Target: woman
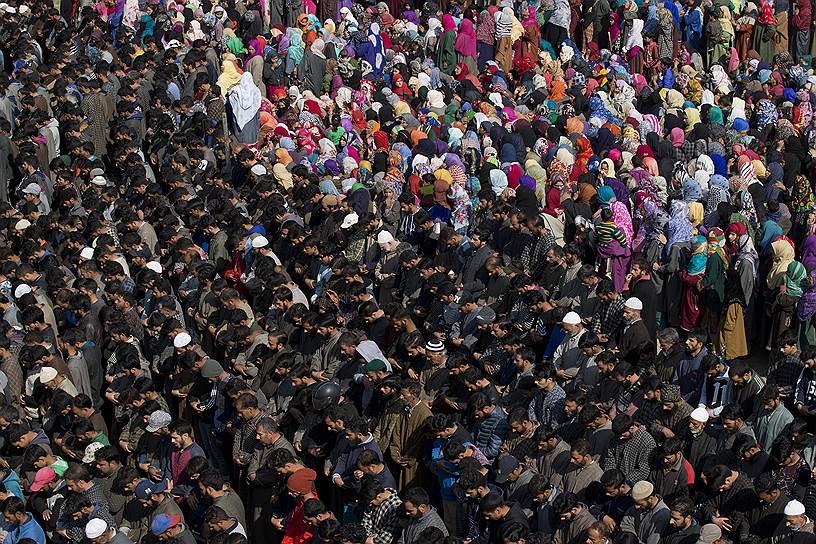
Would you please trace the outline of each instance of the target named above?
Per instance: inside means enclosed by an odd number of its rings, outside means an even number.
[[[712,39],[717,38],[713,43],[709,44],[710,55],[708,60],[709,66],[718,62],[724,57],[728,57],[733,46],[735,34],[730,10],[725,6],[720,6],[718,10],[716,20],[719,24],[720,30],[719,36],[712,36]]]
[[[454,19],[450,14],[444,14],[442,18],[442,25],[443,31],[438,42],[435,65],[443,72],[449,75],[453,75],[457,62],[456,42],[457,44],[456,25]]]
[[[325,43],[321,38],[317,38],[311,45],[308,51],[306,51],[298,67],[298,77],[303,83],[303,87],[318,96],[323,95],[323,90],[324,78],[326,70],[326,58],[324,53]]]
[[[260,129],[260,118],[261,94],[250,73],[246,72],[241,76],[239,84],[232,89],[228,97],[228,103],[230,107],[231,119],[235,136],[239,143],[246,144],[253,144],[257,142]]]
[[[477,52],[477,36],[471,19],[464,17],[460,23],[459,28],[459,32],[456,38],[455,46],[455,50],[458,56],[458,62],[467,66],[469,72],[473,74],[478,74],[479,70],[476,60]]]
[[[483,10],[479,16],[478,26],[476,32],[476,46],[478,54],[478,68],[477,73],[484,69],[487,62],[494,60],[495,38],[495,21],[493,16],[488,10]]]
[[[789,317],[796,305],[790,306],[790,300],[786,298],[780,298],[780,295],[784,295],[789,265],[794,262],[795,252],[790,242],[783,238],[770,243],[770,247],[773,257],[771,268],[767,274],[765,301],[766,301],[765,316],[771,320],[771,326],[765,349],[770,350],[775,346],[778,335],[784,328],[785,317],[783,312],[787,311]]]
[[[616,240],[597,248],[600,257],[610,259],[612,280],[616,290],[621,292],[625,283],[625,278],[628,273],[631,257],[631,245],[634,236],[631,217],[625,205],[617,201],[611,187],[604,186],[598,189],[598,201],[601,207],[610,209],[612,213],[612,221],[618,229],[623,232],[625,239],[625,247]]]
[[[685,331],[690,331],[699,327],[702,315],[701,308],[701,298],[702,294],[701,283],[705,273],[708,259],[706,238],[698,235],[695,240],[691,258],[686,268],[679,271],[678,275],[682,283],[682,299],[680,307],[680,327]]]
[[[496,48],[495,59],[499,66],[505,73],[509,73],[512,67],[513,54],[512,47],[512,33],[514,17],[512,8],[506,7],[496,14]]]
[[[703,318],[702,325],[709,334],[712,339],[719,330],[720,321],[724,306],[726,291],[726,277],[729,264],[729,259],[725,251],[725,236],[721,228],[715,227],[708,232],[708,260],[702,284],[704,301],[703,308]]]
[[[783,284],[779,286],[778,291],[771,307],[772,324],[771,335],[767,350],[777,346],[777,339],[782,332],[789,329],[796,329],[797,325],[794,319],[799,302],[804,293],[804,289],[808,287],[808,275],[804,265],[797,261],[790,261],[783,276]]]

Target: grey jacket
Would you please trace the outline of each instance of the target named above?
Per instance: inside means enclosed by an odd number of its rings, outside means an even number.
[[[403,530],[402,534],[396,544],[420,544],[419,536],[427,527],[435,527],[441,530],[446,537],[449,535],[448,531],[443,521],[435,509],[432,505],[427,513],[420,517],[411,519]]]

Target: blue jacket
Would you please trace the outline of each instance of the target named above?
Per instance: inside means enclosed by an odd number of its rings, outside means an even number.
[[[45,544],[45,534],[42,528],[36,521],[30,512],[26,512],[29,520],[17,527],[13,527],[7,524],[6,529],[8,532],[3,544],[15,544],[24,539],[30,539],[34,541],[38,544]]]
[[[472,434],[474,443],[487,458],[492,461],[498,456],[502,443],[509,430],[509,426],[507,422],[507,416],[497,404],[489,415],[475,424]]]

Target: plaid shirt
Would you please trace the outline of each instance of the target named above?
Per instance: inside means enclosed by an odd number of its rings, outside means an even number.
[[[372,536],[374,544],[392,544],[396,539],[399,532],[399,514],[402,504],[396,490],[387,488],[391,493],[390,497],[383,501],[380,505],[366,509],[362,519],[362,524],[368,534]]]
[[[797,350],[797,352],[789,356],[780,355],[773,357],[770,363],[767,375],[766,385],[776,385],[783,395],[790,397],[801,373],[803,366],[800,360],[800,354]]]
[[[599,311],[596,313],[591,322],[591,329],[594,333],[610,335],[614,334],[624,324],[623,316],[623,312],[625,301],[622,296],[618,296],[612,302],[603,302]]]

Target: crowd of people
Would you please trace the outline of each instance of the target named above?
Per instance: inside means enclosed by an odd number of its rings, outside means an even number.
[[[341,0],[13,0],[0,3],[0,500],[2,544],[243,544],[813,544],[816,515],[816,125],[816,68],[812,0],[452,0],[364,2]]]

